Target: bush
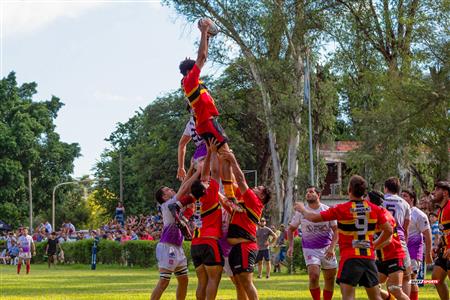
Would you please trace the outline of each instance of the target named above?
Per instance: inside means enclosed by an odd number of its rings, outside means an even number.
[[[129,241],[122,245],[116,241],[104,240],[100,240],[98,244],[97,253],[97,264],[119,264],[131,266],[148,267],[157,267],[156,254],[157,241]],[[65,263],[70,264],[74,263],[81,264],[91,264],[91,259],[93,243],[92,238],[74,242],[68,242],[61,244],[64,254]],[[304,259],[300,238],[294,238],[293,271],[300,270],[306,270],[306,265]],[[32,258],[34,263],[43,263],[47,261],[44,258],[47,242],[36,243],[36,256]],[[190,252],[191,242],[183,242],[183,249],[186,255],[189,266],[192,262]],[[289,266],[291,261],[288,257],[287,262]]]

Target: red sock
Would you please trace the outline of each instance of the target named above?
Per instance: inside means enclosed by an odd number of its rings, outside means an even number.
[[[26,264],[26,274],[29,274],[30,270],[30,264],[28,264],[30,263]]]
[[[331,300],[333,295],[333,291],[323,290],[323,299],[326,300]]]
[[[314,300],[322,300],[320,299],[321,295],[321,291],[319,286],[318,288],[312,289],[310,289],[310,294],[311,292],[312,298]]]
[[[410,294],[410,300],[416,300],[420,299],[418,297],[418,291],[411,291]]]
[[[20,274],[21,267],[21,263],[18,263],[17,268],[17,274]]]

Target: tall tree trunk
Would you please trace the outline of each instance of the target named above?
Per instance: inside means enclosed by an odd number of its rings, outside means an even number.
[[[300,137],[300,133],[294,126],[294,129],[290,135],[288,143],[287,173],[286,184],[286,190],[283,216],[282,219],[282,223],[287,224],[289,220],[293,208],[294,196],[295,180],[298,174],[298,156],[297,156]]]
[[[273,175],[276,198],[277,206],[277,212],[274,213],[278,215],[277,219],[280,220],[282,219],[283,201],[283,191],[281,185],[281,177],[282,173],[281,164],[278,151],[276,145],[276,135],[271,126],[273,124],[272,115],[273,117],[270,98],[257,66],[253,59],[253,55],[246,55],[249,64],[252,75],[260,90],[262,98],[265,119],[267,127],[268,133],[271,156]],[[244,50],[244,56],[246,53]]]

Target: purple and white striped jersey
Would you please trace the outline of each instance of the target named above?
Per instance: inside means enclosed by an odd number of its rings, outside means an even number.
[[[424,244],[422,231],[423,232],[428,229],[431,231],[431,228],[426,214],[416,207],[411,207],[411,219],[408,232],[409,232],[407,244],[409,253],[411,259],[422,261],[423,259],[423,252]]]
[[[191,137],[192,141],[194,142],[196,147],[199,147],[203,142],[204,144],[204,140],[197,134],[195,126],[195,122],[192,116],[191,116],[185,127],[185,129],[183,133],[183,135]]]
[[[332,240],[333,234],[332,226],[337,226],[337,220],[316,223],[306,220],[301,213],[297,212],[296,211],[290,223],[290,226],[295,227],[301,226],[302,238],[302,247],[309,249],[322,249],[329,246]],[[319,209],[313,209],[306,205],[305,208],[306,210],[317,214],[330,208],[326,205],[321,203]]]
[[[168,206],[173,203],[175,203],[179,200],[174,196],[165,202],[161,206],[161,210],[163,221],[163,228],[160,241],[162,243],[167,243],[172,244],[177,246],[181,246],[183,241],[183,236],[180,230],[176,224],[175,219],[169,209]]]
[[[391,213],[395,220],[397,225],[397,232],[400,240],[405,242],[405,232],[404,228],[405,220],[411,220],[411,210],[409,205],[404,199],[397,195],[389,194],[385,194],[383,204],[384,207]]]

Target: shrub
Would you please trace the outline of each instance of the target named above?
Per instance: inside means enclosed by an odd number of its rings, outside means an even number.
[[[131,266],[150,267],[157,267],[156,254],[157,241],[129,241],[122,245],[116,241],[104,240],[100,240],[98,244],[97,253],[97,264],[119,264]],[[66,242],[60,245],[64,252],[65,263],[90,264],[91,260],[93,242],[92,238],[74,242]],[[292,264],[293,271],[300,270],[306,270],[300,238],[294,239],[294,252]],[[43,263],[47,261],[44,258],[47,242],[36,243],[36,255],[33,259],[33,263]],[[183,242],[183,249],[186,255],[189,266],[192,262],[190,252],[191,242]],[[291,260],[288,257],[287,263],[290,267]]]

